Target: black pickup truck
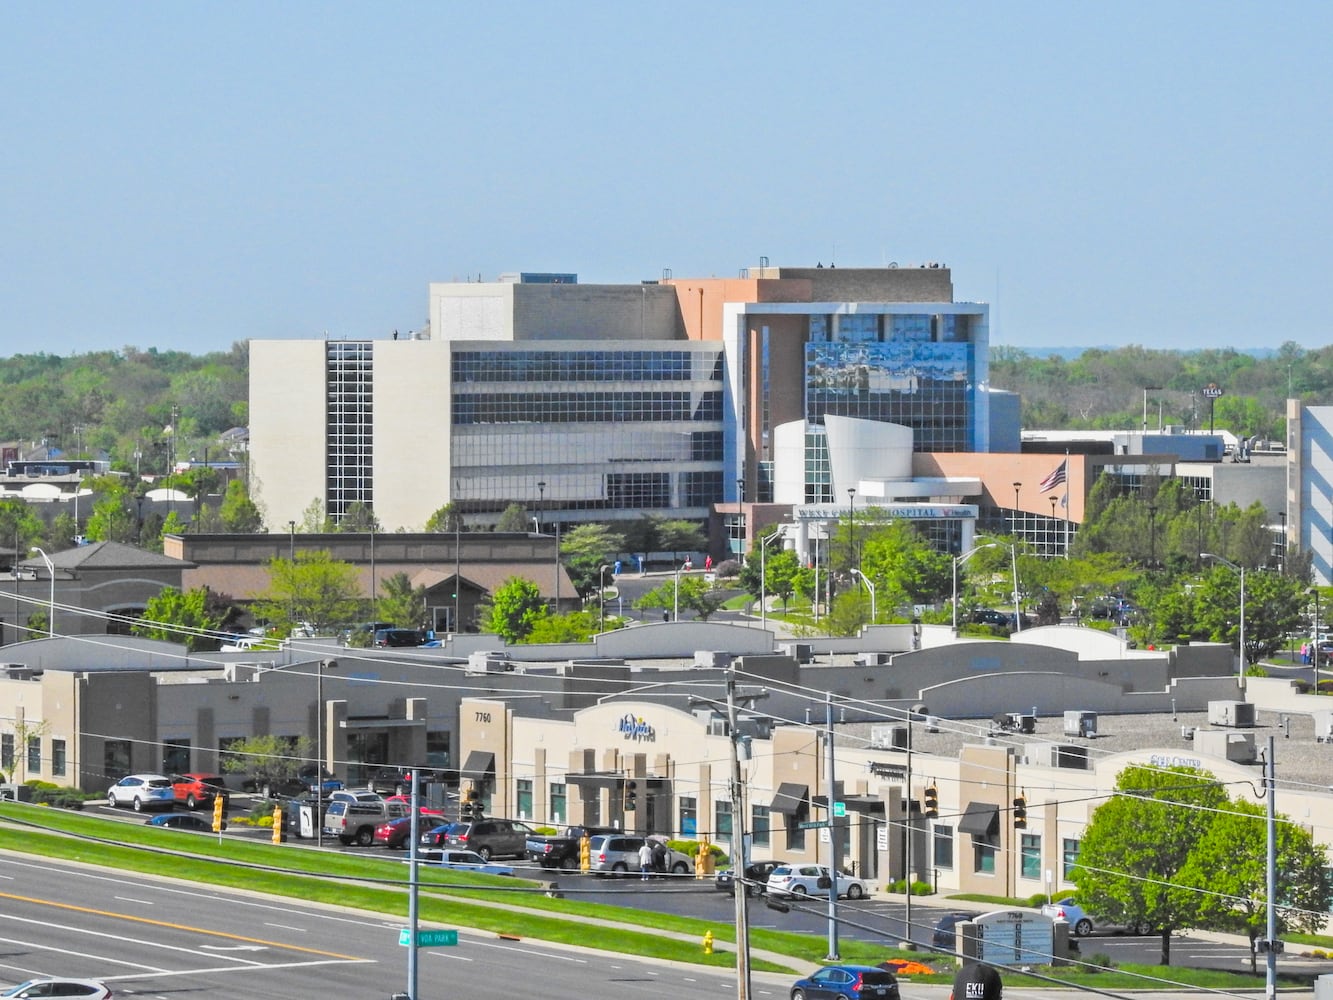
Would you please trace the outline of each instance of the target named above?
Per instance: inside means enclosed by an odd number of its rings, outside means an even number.
[[[615,828],[600,826],[570,826],[565,828],[559,836],[533,836],[528,838],[526,844],[526,852],[529,859],[544,868],[576,869],[579,865],[580,840],[585,836],[591,837],[596,835],[622,832]]]

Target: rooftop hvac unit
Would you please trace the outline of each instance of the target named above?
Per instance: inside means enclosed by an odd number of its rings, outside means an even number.
[[[1201,753],[1222,757],[1234,763],[1250,764],[1258,760],[1253,733],[1241,733],[1220,729],[1198,729],[1195,733],[1194,743]]]
[[[694,668],[704,668],[719,669],[727,666],[730,659],[730,654],[724,651],[698,650],[694,652],[693,664]]]
[[[809,643],[788,643],[784,644],[780,644],[778,648],[787,655],[799,663],[804,664],[811,662],[812,656],[812,645]]]
[[[1088,752],[1086,747],[1074,744],[1039,743],[1028,745],[1025,753],[1029,763],[1041,766],[1066,768],[1088,770]]]
[[[1247,702],[1229,701],[1209,701],[1208,706],[1208,721],[1210,725],[1238,728],[1251,728],[1255,726],[1255,712],[1254,705]]]
[[[503,652],[491,651],[476,651],[469,654],[466,671],[467,675],[475,675],[493,673],[500,673],[512,671],[513,667]]]
[[[881,726],[872,726],[871,735],[871,749],[885,749],[906,750],[908,741],[907,726]]]
[[[926,716],[925,723],[925,731],[928,733],[936,733],[940,732],[940,727],[939,718],[935,716]]]
[[[1097,733],[1097,713],[1089,711],[1075,711],[1064,712],[1064,735],[1088,738],[1095,738]]]
[[[889,654],[882,652],[868,652],[859,654],[854,657],[854,665],[859,666],[878,666],[883,665],[889,662]]]

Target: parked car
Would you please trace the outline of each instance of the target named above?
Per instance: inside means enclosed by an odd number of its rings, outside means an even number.
[[[524,857],[527,840],[535,831],[525,823],[506,819],[487,818],[480,820],[465,821],[451,825],[448,834],[448,846],[473,850],[488,862],[493,857]]]
[[[779,860],[763,860],[752,862],[746,866],[743,882],[746,895],[761,894],[767,893],[767,882],[774,869],[789,863]],[[715,888],[720,891],[733,892],[735,888],[735,872],[731,869],[717,871],[715,878]]]
[[[379,823],[374,827],[373,842],[376,846],[382,846],[393,849],[404,849],[410,837],[412,821],[410,816],[402,816]]]
[[[171,783],[175,801],[185,804],[187,808],[193,810],[201,806],[211,806],[215,798],[220,794],[226,803],[231,795],[226,787],[224,778],[220,775],[208,773],[186,773],[173,776]]]
[[[112,992],[104,983],[94,980],[41,977],[28,980],[0,992],[1,998],[37,998],[64,997],[87,998],[87,1000],[105,1000],[112,997]]]
[[[419,836],[418,846],[419,852],[433,855],[448,846],[449,834],[452,828],[462,824],[456,823],[442,823],[422,832]]]
[[[446,848],[441,853],[439,864],[444,867],[462,870],[475,871],[489,874],[511,876],[515,873],[513,867],[488,861],[475,852],[468,850]]]
[[[876,1000],[898,1000],[899,990],[897,980],[893,973],[881,967],[839,964],[826,966],[793,984],[790,994],[791,1000],[853,1000],[857,998],[872,998]]]
[[[125,776],[108,789],[107,800],[110,807],[129,805],[136,811],[142,811],[146,809],[174,809],[175,797],[170,779],[163,775],[150,773],[142,773]]]
[[[375,765],[369,769],[366,775],[366,784],[370,790],[387,795],[400,795],[410,793],[412,767],[392,765]],[[444,769],[426,766],[416,767],[419,786],[434,783],[449,783],[449,773]],[[457,772],[453,772],[453,783],[457,784]]]
[[[424,821],[432,824],[439,823],[445,814],[442,807],[432,805],[423,801],[418,802],[418,812]],[[411,795],[386,795],[384,801],[400,803],[410,817],[411,805]]]
[[[341,643],[345,646],[354,645],[368,646],[376,631],[397,627],[394,622],[362,622],[343,630],[340,636]]]
[[[386,820],[402,817],[406,810],[398,803],[389,803],[378,796],[359,796],[349,801],[346,792],[338,792],[336,798],[329,802],[323,821],[323,833],[327,836],[335,836],[344,844],[356,843],[361,846],[371,846],[374,842],[375,828]]]
[[[1071,933],[1078,937],[1084,937],[1099,931],[1106,933],[1125,933],[1137,935],[1147,932],[1144,928],[1137,924],[1118,924],[1110,921],[1096,920],[1071,898],[1067,898],[1041,906],[1042,913],[1053,918],[1068,921]]]
[[[169,813],[152,817],[145,821],[146,825],[171,829],[213,833],[212,822],[196,814],[184,813]]]
[[[528,859],[545,868],[558,868],[571,869],[579,866],[581,841],[584,836],[591,838],[600,834],[609,834],[619,832],[613,827],[587,826],[566,826],[560,834],[549,836],[535,835],[527,839],[526,850]]]
[[[776,867],[770,875],[767,884],[767,893],[776,896],[828,896],[833,883],[828,866],[809,864],[784,864]],[[855,900],[865,897],[868,893],[868,884],[857,878],[837,873],[837,896]]]
[[[620,875],[640,871],[639,850],[646,841],[661,841],[665,847],[665,838],[658,836],[643,837],[623,834],[600,834],[590,839],[590,870],[596,875]],[[687,854],[667,848],[662,870],[666,873],[681,875],[694,870],[694,860]]]
[[[972,623],[989,625],[1006,628],[1013,628],[1013,618],[1010,614],[993,609],[986,609],[982,608],[973,610],[970,617]]]
[[[426,634],[422,631],[413,629],[393,628],[376,630],[372,637],[372,646],[380,648],[401,648],[421,646],[426,640]]]
[[[942,915],[934,926],[932,936],[932,947],[952,952],[956,950],[956,926],[960,923],[974,920],[981,915],[979,911],[956,911]]]

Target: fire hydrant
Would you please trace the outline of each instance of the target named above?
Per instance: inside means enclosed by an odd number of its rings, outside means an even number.
[[[702,941],[704,955],[709,955],[713,954],[713,950],[714,938],[711,930],[705,932]]]

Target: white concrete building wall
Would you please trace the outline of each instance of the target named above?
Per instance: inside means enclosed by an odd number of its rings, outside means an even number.
[[[1300,481],[1297,499],[1300,508],[1298,545],[1312,553],[1315,583],[1327,587],[1333,580],[1333,406],[1303,407],[1300,412],[1298,457]]]
[[[297,340],[281,341],[251,340],[250,345],[250,495],[262,512],[268,531],[285,531],[288,521],[299,521],[312,500],[326,496],[325,428],[326,416],[325,340]]]
[[[451,352],[447,346],[430,340],[376,341],[373,346],[373,378],[374,408],[373,442],[374,510],[382,525],[420,532],[431,515],[453,498],[450,477]]]
[[[773,502],[781,504],[803,504],[805,500],[805,443],[807,423],[803,420],[786,423],[775,427],[772,432],[771,443],[773,458]]]
[[[439,341],[449,341],[462,339],[508,341],[513,339],[513,303],[514,285],[499,283],[429,283],[429,310],[431,339]]]
[[[911,478],[914,434],[911,428],[896,424],[830,415],[824,417],[826,429],[835,497],[844,496],[848,488],[856,488],[858,496],[866,496],[863,480],[906,480]]]

